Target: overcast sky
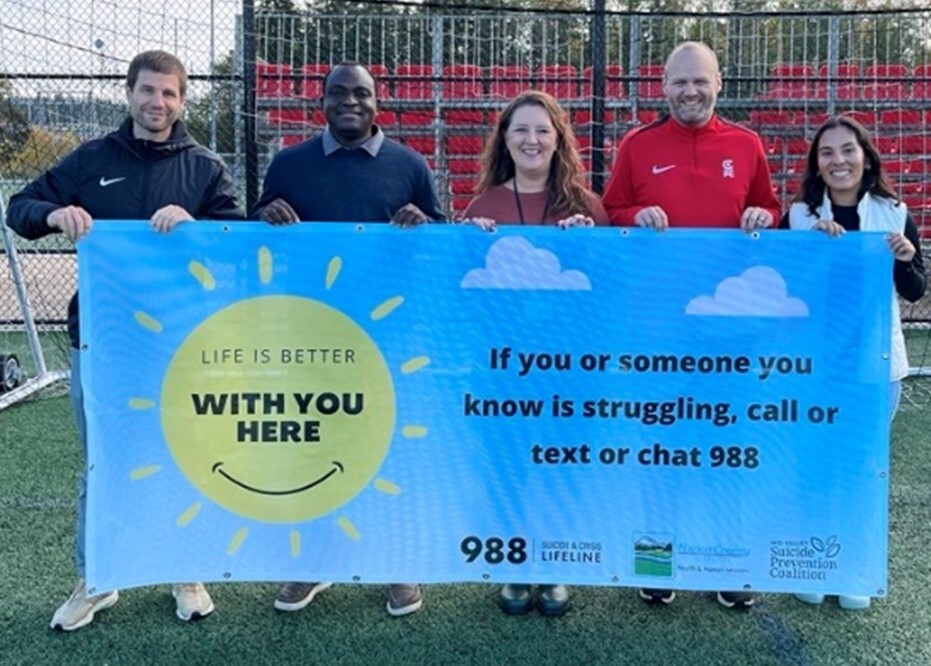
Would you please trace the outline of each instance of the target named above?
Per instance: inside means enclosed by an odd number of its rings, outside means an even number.
[[[233,49],[236,18],[241,9],[241,0],[54,0],[0,0],[0,73],[101,73],[124,74],[129,60],[139,51],[160,48],[174,52],[186,63],[191,74],[209,74],[212,35],[217,59]],[[211,5],[215,18],[211,28]]]

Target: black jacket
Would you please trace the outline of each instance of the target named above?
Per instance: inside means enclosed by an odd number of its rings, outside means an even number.
[[[243,212],[237,205],[232,181],[224,164],[218,156],[196,142],[188,133],[182,121],[177,121],[167,142],[153,142],[132,137],[132,118],[128,118],[117,131],[83,144],[17,194],[11,198],[7,213],[7,225],[24,238],[36,239],[57,231],[48,227],[47,216],[56,209],[71,205],[82,207],[95,219],[148,219],[160,208],[171,204],[181,206],[197,219],[243,219]],[[77,294],[68,308],[68,328],[72,345],[79,348]]]

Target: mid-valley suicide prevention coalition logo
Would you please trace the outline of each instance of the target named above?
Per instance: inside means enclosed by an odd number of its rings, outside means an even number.
[[[841,546],[836,535],[832,535],[824,539],[814,536],[807,540],[775,540],[771,542],[769,576],[776,579],[807,580],[827,580],[829,572],[838,570],[837,557],[841,550]]]

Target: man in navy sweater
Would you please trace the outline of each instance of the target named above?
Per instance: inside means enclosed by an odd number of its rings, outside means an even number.
[[[350,62],[336,65],[324,78],[323,110],[328,124],[322,135],[280,152],[267,169],[262,196],[250,216],[275,224],[290,224],[298,222],[388,222],[407,227],[442,218],[432,175],[423,156],[387,138],[374,123],[377,107],[375,79],[362,65]],[[281,588],[273,604],[278,610],[297,611],[309,604],[317,593],[329,587],[327,582],[291,582]],[[395,617],[418,611],[423,602],[421,587],[415,584],[391,584],[388,589],[387,612]]]
[[[409,226],[444,218],[440,209],[432,175],[423,156],[387,138],[374,123],[377,107],[374,78],[367,69],[357,63],[342,63],[334,67],[325,77],[323,105],[327,126],[322,135],[278,153],[267,170],[262,197],[252,211],[252,217],[278,224],[304,222],[392,222],[401,226]]]

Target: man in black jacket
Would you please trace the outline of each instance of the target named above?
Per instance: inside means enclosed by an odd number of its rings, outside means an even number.
[[[136,56],[129,65],[126,92],[130,116],[117,131],[82,145],[16,195],[10,201],[6,223],[22,237],[33,240],[58,231],[75,243],[92,230],[93,219],[148,219],[155,232],[168,232],[183,221],[197,219],[240,219],[244,216],[236,201],[232,182],[224,164],[219,157],[196,142],[188,133],[180,118],[185,102],[187,79],[185,68],[176,57],[163,51],[146,51]],[[78,502],[78,522],[75,557],[80,578],[70,598],[57,610],[51,622],[52,628],[71,632],[91,622],[96,612],[116,604],[118,592],[89,596],[84,585],[84,523],[86,474],[82,474]],[[81,388],[77,293],[69,303],[68,326],[72,350],[71,398],[86,459],[87,447],[83,399]],[[213,604],[202,583],[172,585],[179,619],[197,619],[213,612]]]

